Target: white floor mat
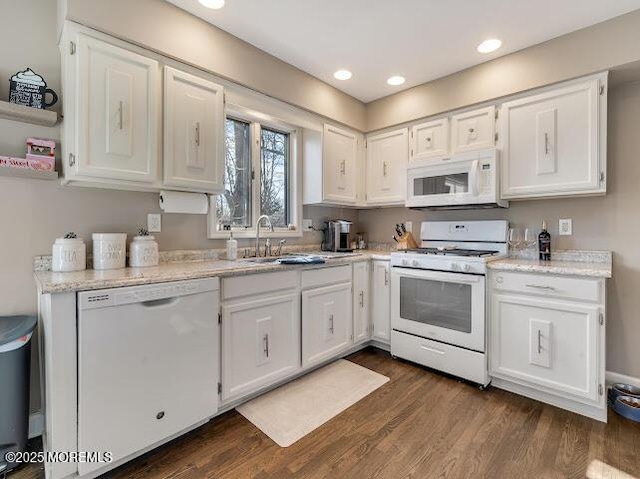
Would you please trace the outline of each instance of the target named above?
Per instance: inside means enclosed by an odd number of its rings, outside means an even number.
[[[347,360],[339,360],[252,400],[236,408],[236,410],[282,447],[288,447],[312,431],[388,382],[389,378]]]

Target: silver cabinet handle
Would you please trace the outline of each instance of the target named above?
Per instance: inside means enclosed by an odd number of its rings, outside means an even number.
[[[340,172],[342,175],[346,174],[346,160],[342,160],[340,166]]]
[[[119,129],[122,130],[123,128],[123,102],[121,101],[119,101],[118,114],[119,112]]]
[[[364,308],[364,291],[361,291],[360,294],[360,304],[361,308]]]
[[[195,142],[196,146],[200,146],[200,123],[198,122],[196,122],[195,133]]]
[[[529,284],[524,285],[529,288],[541,289],[546,290],[551,290],[555,291],[556,289],[556,288],[551,286],[545,285]]]
[[[385,270],[385,275],[384,277],[385,285],[386,287],[389,283],[389,271],[387,270]]]
[[[387,175],[388,165],[386,161],[384,161],[383,164],[383,176],[386,177]]]
[[[474,128],[470,128],[468,129],[469,133],[473,133],[475,130]]]
[[[426,140],[429,144],[430,143],[432,139],[430,138],[432,137],[427,137]]]
[[[548,133],[545,133],[544,138],[545,136],[545,155],[548,155],[549,151]]]
[[[269,335],[267,334],[266,333],[264,337],[264,341],[265,347],[264,352],[267,358],[269,358],[270,351],[269,350]]]
[[[541,354],[541,348],[542,350],[541,343],[541,337],[542,335],[541,330],[538,330],[538,354]]]
[[[329,329],[331,334],[335,333],[334,332],[334,316],[332,313],[329,318],[330,322],[330,327]]]

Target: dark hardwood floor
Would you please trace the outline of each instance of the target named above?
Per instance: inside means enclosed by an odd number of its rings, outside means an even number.
[[[472,386],[399,360],[392,360],[387,353],[371,348],[352,355],[348,359],[389,377],[391,381],[290,447],[281,448],[235,411],[228,412],[194,431],[104,476],[121,479],[165,478],[170,479],[231,478],[517,478],[640,478],[640,425],[624,419],[610,411],[608,425],[494,388],[483,392]],[[10,479],[41,478],[41,467],[24,467],[9,475]]]

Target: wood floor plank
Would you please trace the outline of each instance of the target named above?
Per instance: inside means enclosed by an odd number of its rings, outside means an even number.
[[[385,352],[370,348],[348,357],[354,362],[389,377],[389,382],[288,448],[281,448],[243,417],[234,411],[227,412],[199,428],[105,475],[115,479],[203,479],[336,478],[340,479],[399,478],[481,478],[552,479],[586,477],[588,469],[595,479],[640,477],[640,425],[610,412],[608,425],[497,389],[480,391],[474,386],[401,360],[394,360]],[[42,465],[34,464],[20,468],[8,475],[8,479],[42,479]],[[38,442],[31,442],[30,447],[38,447]]]

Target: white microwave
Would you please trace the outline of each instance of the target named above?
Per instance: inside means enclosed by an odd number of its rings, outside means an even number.
[[[452,156],[412,163],[407,166],[407,191],[406,206],[412,208],[447,209],[459,209],[508,207],[508,201],[500,199],[499,176],[499,153],[497,149],[486,149],[457,154]]]

